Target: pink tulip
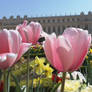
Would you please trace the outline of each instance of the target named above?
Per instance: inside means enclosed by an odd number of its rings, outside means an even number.
[[[8,30],[4,29],[6,30],[0,31],[0,69],[5,69],[12,66],[15,62],[19,60],[22,55],[27,51],[30,46],[30,44],[24,43],[22,43],[22,39],[18,31],[14,30]]]
[[[23,21],[25,22],[21,25],[17,26],[17,28],[16,28],[19,32],[21,34],[23,41],[24,42],[29,43],[36,44],[38,40],[40,37],[40,36],[42,29],[41,25],[37,22],[32,22],[28,25],[27,26],[27,21]]]
[[[56,38],[56,35],[52,35],[47,37],[45,42],[44,45],[44,50],[47,58],[52,65],[54,67],[59,71],[64,72],[69,71],[73,71],[78,69],[82,64],[88,51],[89,45],[90,47],[91,39],[91,35],[87,33],[89,32],[87,31],[82,29],[76,28],[68,28],[64,31],[63,35],[60,36]]]

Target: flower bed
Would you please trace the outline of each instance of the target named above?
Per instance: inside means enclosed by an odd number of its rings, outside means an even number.
[[[4,30],[0,32],[0,43],[2,43],[0,46],[0,83],[0,91],[7,92],[57,92],[91,92],[92,88],[92,70],[91,72],[92,66],[92,50],[90,46],[91,44],[91,35],[85,30],[77,28],[67,28],[61,36],[56,37],[56,34],[54,33],[50,35],[44,32],[41,25],[39,23],[35,22],[31,22],[31,23],[27,25],[27,21],[24,21],[24,23],[16,27],[16,30],[10,30],[4,29]],[[42,38],[44,38],[42,41],[38,39]]]

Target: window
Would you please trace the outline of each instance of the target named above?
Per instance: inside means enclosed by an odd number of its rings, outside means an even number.
[[[85,25],[84,29],[87,30],[88,30],[88,25]]]
[[[74,21],[73,17],[72,20],[73,21]]]
[[[49,35],[51,32],[51,27],[49,25],[48,30]]]
[[[53,26],[53,32],[55,32],[55,26]]]
[[[60,34],[60,26],[58,26],[58,34]]]
[[[79,18],[77,18],[77,21],[79,21]]]
[[[46,27],[43,27],[43,30],[46,31]]]
[[[40,23],[40,20],[37,21]]]
[[[68,24],[67,28],[70,27]]]
[[[54,18],[52,21],[53,22],[55,22]]]
[[[45,23],[45,20],[43,20],[43,23]]]
[[[65,30],[65,26],[63,26],[62,29]]]
[[[61,34],[64,32],[65,28],[65,26],[62,26],[62,30]]]
[[[67,19],[67,22],[69,22],[69,19]]]
[[[57,22],[60,22],[60,19],[57,19]]]
[[[50,23],[50,20],[48,18],[48,23]]]
[[[62,19],[62,23],[63,22],[66,20]]]
[[[75,27],[75,25],[72,25],[72,27]]]
[[[0,21],[0,26],[2,26],[2,23]]]
[[[77,25],[78,28],[80,28],[80,25]]]

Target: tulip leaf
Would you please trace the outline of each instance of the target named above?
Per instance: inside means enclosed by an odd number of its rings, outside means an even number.
[[[16,91],[14,92],[22,92],[21,88],[19,84],[19,82],[16,76],[14,76],[11,72],[11,75],[16,85]]]
[[[55,85],[54,86],[51,90],[51,92],[56,92],[57,89],[61,83],[59,83]]]
[[[30,92],[33,92],[33,80],[32,78],[32,83],[30,89],[29,87]]]
[[[2,71],[0,69],[0,81],[2,77]]]
[[[36,92],[40,92],[40,88],[41,86],[40,81],[39,79],[37,87],[36,90],[37,88]]]
[[[87,73],[88,77],[88,81],[92,86],[92,67],[89,63],[88,65],[88,75]]]
[[[72,76],[71,72],[69,72],[70,76],[70,79],[73,80],[73,76]]]
[[[24,91],[26,87],[24,87],[21,92],[25,92]]]
[[[10,92],[10,71],[8,71],[7,76],[7,92]]]

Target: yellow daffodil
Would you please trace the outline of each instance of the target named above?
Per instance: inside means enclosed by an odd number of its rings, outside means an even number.
[[[84,57],[87,59],[88,59],[88,56]]]
[[[40,79],[42,80],[42,85],[45,87],[49,87],[53,86],[53,82],[51,78],[44,78]]]
[[[43,71],[44,66],[45,58],[41,58],[35,57],[35,60],[29,65],[33,67],[37,74],[41,74]]]
[[[49,65],[50,64],[48,64],[44,66],[44,69],[46,77],[51,78],[53,70]]]
[[[39,78],[37,78],[33,80],[33,86],[35,87],[42,84],[42,80]]]
[[[90,47],[90,53],[92,53],[92,49]]]
[[[92,60],[90,60],[90,64],[92,68]]]

